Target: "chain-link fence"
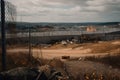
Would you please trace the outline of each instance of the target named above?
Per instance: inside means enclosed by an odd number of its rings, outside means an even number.
[[[22,30],[18,29],[16,23],[16,18],[17,14],[16,11],[16,7],[12,4],[9,2],[2,0],[0,2],[0,17],[1,15],[0,24],[0,62],[3,64],[0,64],[0,72],[4,67],[4,69],[6,68],[7,70],[10,69],[17,67],[30,66],[35,66],[32,64],[36,63],[40,64],[39,63],[36,59],[32,57],[31,52],[32,54],[31,50],[32,48],[31,42],[32,36],[31,38],[31,34],[30,30],[31,31],[29,27],[31,26],[29,25],[27,25],[27,28],[25,32],[27,33],[27,37],[24,39],[18,34],[20,33],[24,33],[24,29]]]
[[[15,25],[16,19],[16,7],[9,2],[2,0],[0,2],[0,18],[1,16],[0,21],[0,59],[2,60],[0,60],[2,64],[0,64],[0,70],[1,68],[1,67],[5,69],[7,63],[5,63],[9,61],[8,59],[7,61],[5,60],[9,58],[8,57],[7,55],[6,57],[6,53],[8,49],[7,43],[8,45],[7,35],[5,34],[12,33],[10,34],[14,33],[15,35],[16,23]]]

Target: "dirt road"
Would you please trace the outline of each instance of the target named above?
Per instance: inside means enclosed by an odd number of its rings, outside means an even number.
[[[36,49],[32,49],[32,53],[34,57],[41,57],[42,56],[44,58],[51,59],[56,57],[60,58],[58,57],[64,56],[77,57],[92,56],[103,56],[109,53],[100,53],[94,54],[96,53],[91,53],[91,50],[89,49],[84,49],[80,50],[68,48],[65,49],[51,49],[53,50],[49,49],[42,49],[44,50]],[[10,49],[6,51],[9,53],[15,53],[24,52],[28,53],[29,50],[27,49]]]

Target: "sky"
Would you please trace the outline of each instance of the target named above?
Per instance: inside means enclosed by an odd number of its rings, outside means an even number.
[[[15,5],[17,10],[17,21],[28,22],[120,22],[120,0],[5,0],[8,1]]]

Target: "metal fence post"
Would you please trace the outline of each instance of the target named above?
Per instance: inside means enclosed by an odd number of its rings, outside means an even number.
[[[31,30],[29,26],[28,30],[29,28],[29,61],[31,61],[32,53],[32,51],[31,48],[32,50],[31,46],[32,48],[31,43]]]
[[[2,40],[1,38],[2,42],[2,69],[3,71],[6,70],[6,44],[5,31],[5,4],[4,0],[1,0],[1,36]]]

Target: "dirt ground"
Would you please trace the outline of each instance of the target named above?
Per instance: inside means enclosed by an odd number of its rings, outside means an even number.
[[[34,57],[39,57],[39,59],[42,55],[43,58],[51,59],[57,57],[66,56],[77,57],[92,56],[103,56],[109,54],[113,55],[116,54],[120,54],[120,40],[116,40],[114,41],[101,41],[94,43],[90,43],[74,44],[69,44],[65,45],[59,44],[55,44],[49,47],[44,47],[40,48],[32,47],[32,50],[31,50]],[[19,48],[10,48],[6,51],[9,53],[26,52],[26,54],[29,50],[25,48],[21,48],[21,47]]]
[[[93,56],[103,56],[107,54],[109,53],[101,53],[103,54],[99,53],[95,54],[89,53],[91,51],[88,49],[82,50],[78,50],[64,49],[50,50],[42,50],[42,51],[37,49],[33,49],[32,52],[33,56],[36,57],[42,58],[40,57],[47,59],[59,58],[63,56],[77,57]],[[16,53],[19,52],[23,52],[23,51],[27,53],[28,50],[26,49],[12,49],[7,51],[10,53],[14,53],[12,52]]]
[[[114,40],[112,41],[100,41],[95,43],[91,43],[73,44],[69,44],[65,45],[59,44],[53,44],[55,45],[39,48],[41,47],[32,47],[32,54],[35,58],[39,58],[50,59],[57,58],[57,59],[62,57],[63,56],[70,56],[72,58],[76,58],[76,57],[81,59],[81,57],[89,57],[93,56],[97,57],[99,56],[103,57],[107,55],[120,55],[120,40]],[[113,79],[115,76],[119,77],[119,79],[114,79],[117,80],[119,80],[120,78],[120,71],[118,68],[113,68],[112,66],[100,63],[100,62],[87,61],[76,59],[78,60],[72,61],[63,61],[63,63],[59,62],[57,62],[54,60],[55,62],[52,62],[52,65],[54,65],[56,69],[61,70],[59,71],[64,71],[65,69],[63,68],[66,68],[66,72],[67,70],[69,76],[71,79],[72,80],[85,80],[85,75],[87,75],[91,77],[91,75],[96,74],[98,78],[99,77],[102,75],[108,79],[103,79],[105,80],[115,80]],[[27,47],[19,47],[9,46],[7,50],[7,54],[10,55],[12,55],[11,58],[15,58],[12,62],[13,62],[15,66],[17,63],[17,67],[18,66],[22,64],[24,67],[25,65],[24,60],[26,60],[25,62],[28,62],[23,55],[22,56],[15,53],[20,53],[24,52],[24,53],[26,56],[29,55]],[[17,58],[19,58],[18,62],[17,59]],[[94,79],[90,79],[88,80],[92,80]],[[17,56],[17,57],[15,56],[16,54]],[[24,59],[21,58],[24,57]],[[118,61],[117,63],[119,63]],[[9,63],[11,64],[13,63]],[[109,79],[110,78],[112,79]]]

